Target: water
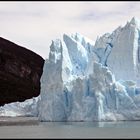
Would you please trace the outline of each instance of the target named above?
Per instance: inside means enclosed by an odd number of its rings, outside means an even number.
[[[39,124],[35,125],[24,125],[18,126],[20,125],[6,126],[1,126],[0,129],[0,138],[140,138],[140,121],[123,121],[121,122],[40,122]]]
[[[139,128],[140,130],[140,121],[120,121],[118,122],[41,122],[40,125],[43,125],[45,127],[59,127],[74,128],[72,127],[77,128],[82,128],[80,127],[89,128]]]

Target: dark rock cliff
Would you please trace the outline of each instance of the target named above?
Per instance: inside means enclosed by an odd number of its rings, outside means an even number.
[[[26,99],[27,99],[38,96],[40,92],[40,79],[43,71],[44,59],[40,56],[33,52],[25,48],[15,44],[7,40],[0,37],[0,105],[5,105],[3,104],[17,101],[23,101]]]

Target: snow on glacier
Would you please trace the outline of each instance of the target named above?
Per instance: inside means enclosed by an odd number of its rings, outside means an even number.
[[[77,33],[70,35],[64,34],[62,40],[58,39],[52,41],[50,48],[49,58],[45,60],[43,71],[40,82],[41,82],[41,88],[40,95],[35,98],[27,100],[22,103],[17,102],[15,103],[7,104],[0,108],[0,115],[7,116],[37,116],[40,121],[107,121],[130,120],[140,120],[140,87],[138,86],[140,82],[140,38],[140,24],[138,19],[134,18],[123,27],[119,27],[111,33],[107,33],[100,37],[95,42]]]

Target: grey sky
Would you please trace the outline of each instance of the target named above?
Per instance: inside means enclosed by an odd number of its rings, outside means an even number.
[[[48,58],[49,47],[51,43],[51,40],[58,38],[62,38],[63,33],[67,33],[69,34],[77,32],[93,40],[96,40],[97,36],[100,36],[107,32],[111,32],[119,26],[125,26],[126,22],[131,20],[134,16],[140,19],[140,2],[132,2],[134,1],[126,2],[113,2],[108,1],[104,2],[94,2],[96,1],[90,2],[71,2],[73,1],[65,2],[61,1],[57,2],[34,2],[24,2],[26,1],[18,2],[4,2],[0,1],[0,36],[10,40],[15,43],[25,47],[39,54],[44,58]]]

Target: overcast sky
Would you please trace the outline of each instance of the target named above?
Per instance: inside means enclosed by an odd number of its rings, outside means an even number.
[[[111,32],[119,26],[125,26],[126,22],[131,20],[134,16],[140,19],[140,2],[132,2],[134,1],[126,2],[113,2],[108,1],[104,2],[97,2],[93,1],[89,2],[83,1],[79,2],[69,1],[70,2],[65,1],[53,2],[49,1],[35,2],[24,1],[20,2],[4,2],[0,1],[0,36],[9,40],[15,43],[25,47],[35,52],[40,55],[44,58],[48,58],[49,49],[50,43],[51,45],[51,40],[58,38],[62,38],[63,33],[67,33],[69,34],[77,32],[93,40],[96,40],[97,36],[100,36],[107,32]]]

